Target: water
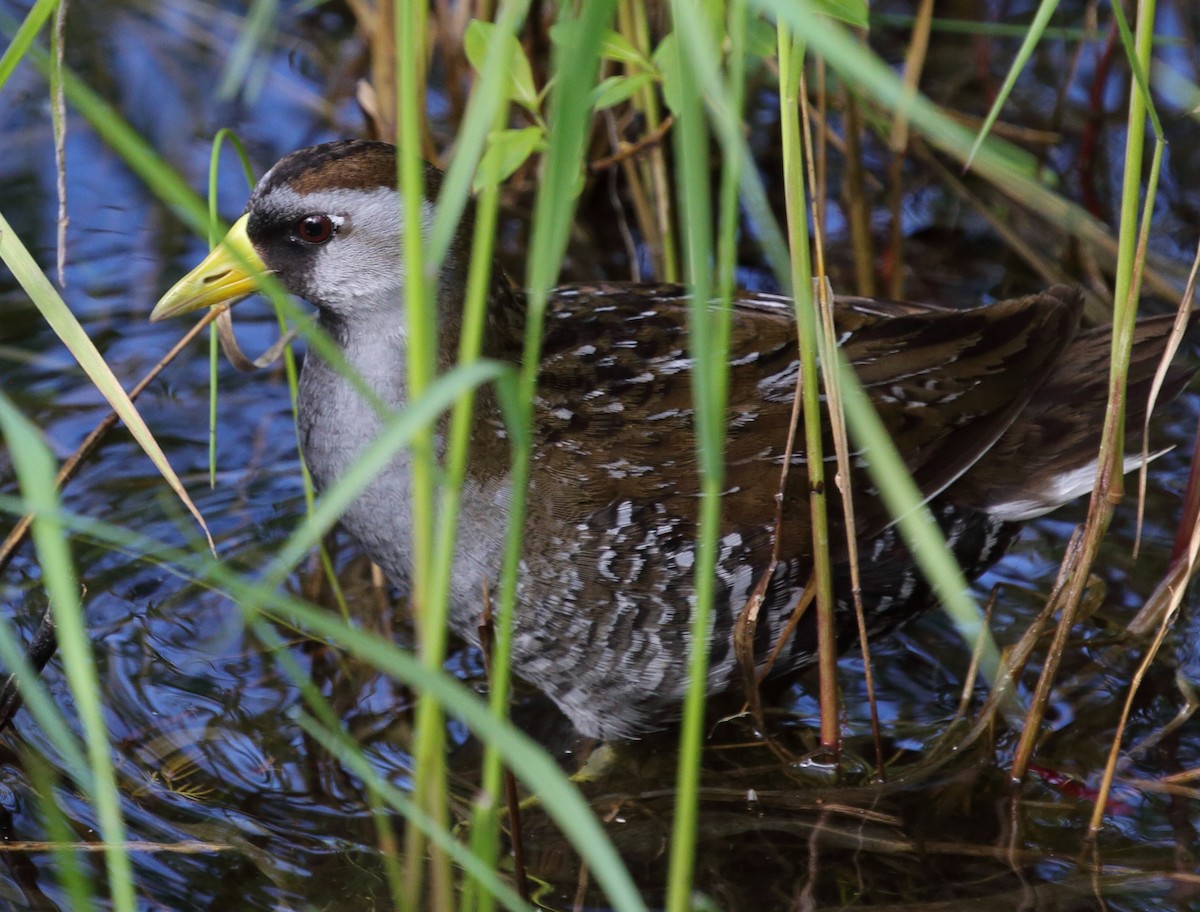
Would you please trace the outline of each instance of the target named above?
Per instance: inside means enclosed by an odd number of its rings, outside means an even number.
[[[942,763],[935,746],[956,711],[966,665],[962,647],[935,612],[873,648],[887,755],[903,773],[883,788],[867,785],[873,756],[858,659],[844,659],[850,780],[864,784],[837,787],[811,762],[781,763],[741,721],[721,726],[707,752],[698,887],[722,910],[975,901],[991,908],[1095,908],[1103,891],[1110,909],[1185,908],[1200,902],[1166,874],[1196,875],[1193,849],[1200,818],[1194,791],[1174,795],[1144,783],[1200,764],[1200,739],[1193,721],[1154,744],[1145,743],[1185,705],[1180,686],[1200,682],[1200,626],[1185,612],[1138,695],[1125,744],[1147,746],[1124,758],[1100,846],[1105,867],[1094,882],[1076,860],[1095,788],[1138,655],[1118,634],[1164,570],[1199,405],[1194,397],[1173,410],[1160,438],[1181,448],[1159,460],[1152,475],[1142,558],[1132,562],[1133,510],[1122,507],[1096,569],[1105,593],[1066,659],[1033,776],[1013,804],[1004,773],[1015,740],[1001,731]],[[365,909],[388,904],[375,831],[358,781],[307,740],[293,720],[301,697],[228,598],[192,585],[164,567],[78,539],[72,547],[82,581],[130,837],[174,849],[133,853],[143,909]],[[337,12],[287,13],[249,70],[250,89],[221,102],[213,90],[241,28],[240,15],[223,7],[172,1],[72,7],[68,59],[197,189],[204,185],[210,138],[223,125],[239,130],[260,170],[294,147],[360,132],[351,99],[349,25]],[[304,513],[303,495],[285,378],[279,368],[247,377],[221,365],[217,487],[206,485],[207,354],[199,343],[153,383],[138,405],[208,522],[224,556],[245,568],[263,567]],[[66,146],[69,214],[66,300],[127,387],[174,343],[181,325],[145,322],[153,302],[205,249],[74,114]],[[5,272],[0,275],[0,384],[64,458],[105,413],[105,405]],[[913,295],[974,300],[1030,287],[1027,270],[942,189],[915,181],[906,202],[907,258],[926,266],[910,284]],[[25,63],[0,92],[0,208],[46,268],[55,260],[55,177],[44,81]],[[652,903],[660,901],[672,815],[673,735],[627,746],[612,772],[584,789]],[[196,531],[127,434],[117,431],[65,492],[67,508],[178,546],[195,546]],[[401,786],[409,779],[403,689],[317,645],[289,638],[288,652],[323,690],[379,771]],[[1002,644],[1018,639],[1043,600],[1019,587],[1049,587],[1066,537],[1084,509],[1077,506],[1028,528],[1016,550],[977,585],[981,595],[1006,582],[993,625]],[[1170,142],[1154,250],[1178,269],[1194,244],[1196,128],[1176,104],[1164,111]],[[0,744],[0,834],[9,843],[44,839],[27,756],[54,757],[43,732],[23,713]],[[536,809],[524,821],[530,870],[545,886],[539,900],[550,908],[570,908],[581,885],[578,859]],[[39,850],[0,855],[0,909],[65,908],[52,856]],[[931,94],[976,110],[981,87],[965,42],[936,42],[928,69]],[[43,609],[37,565],[27,547],[0,578],[0,606],[28,636]],[[812,750],[816,707],[808,679],[775,701],[778,743],[799,758]],[[585,203],[600,254],[574,251],[575,278],[621,273],[622,250],[603,191]],[[362,563],[343,547],[339,559],[355,610],[373,628],[404,633],[403,608],[370,589]],[[1047,73],[1065,72],[1065,46],[1041,51],[1009,118],[1042,124]],[[537,700],[526,695],[518,716],[574,766],[570,737]],[[237,332],[247,350],[261,350],[276,336],[274,318],[259,304],[240,306]],[[96,823],[68,780],[56,777],[55,798],[82,839]],[[457,730],[452,765],[463,796],[477,778],[478,747]],[[1068,93],[1067,122],[1085,115],[1095,58],[1086,54]],[[218,195],[225,215],[240,212],[247,190],[230,155]],[[1196,13],[1181,1],[1163,14],[1175,34],[1195,34]],[[57,662],[43,674],[57,704],[73,719],[71,700]],[[480,682],[478,656],[459,650],[451,661],[459,675]],[[1108,207],[1119,163],[1109,159],[1094,188]],[[1052,155],[1073,194],[1072,140]],[[1163,58],[1195,79],[1195,55],[1173,48]],[[995,80],[1011,48],[993,46],[986,67]],[[1111,118],[1104,139],[1110,154],[1121,147],[1120,123]],[[10,467],[0,452],[0,494],[16,491]],[[893,56],[901,36],[884,31],[875,37]],[[433,104],[436,131],[444,131],[450,108]],[[298,590],[311,582],[311,566],[287,584]],[[509,227],[506,254],[519,245],[520,228]],[[747,282],[769,284],[752,261]],[[755,123],[773,123],[768,97]],[[600,908],[601,896],[585,890],[586,908]],[[102,877],[99,855],[84,862]]]

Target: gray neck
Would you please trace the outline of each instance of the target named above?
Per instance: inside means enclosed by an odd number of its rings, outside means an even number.
[[[323,492],[340,480],[377,436],[384,420],[353,383],[311,350],[307,353],[299,384],[298,421],[303,457],[318,490]],[[396,533],[411,526],[410,454],[402,449],[351,506],[342,519],[371,559],[388,568],[392,581],[403,588],[407,583],[412,558],[407,536]],[[392,410],[403,406],[405,398],[405,350],[403,333],[359,331],[323,314],[320,324],[338,346],[347,362],[356,366],[363,383]],[[387,520],[380,523],[379,515],[387,515]]]
[[[376,319],[345,319],[325,310],[319,312],[317,324],[341,353],[346,364],[353,365],[358,377],[374,395],[392,409],[401,409],[406,404],[407,335],[403,312],[398,307],[395,312],[384,314]],[[310,350],[304,368],[308,371],[308,360],[320,365],[322,371],[336,376],[350,388],[354,388],[354,382],[339,375],[337,369]],[[371,409],[365,400],[362,407]]]
[[[319,491],[328,489],[352,467],[365,448],[375,439],[384,421],[349,380],[310,350],[304,365],[299,388],[299,423],[303,456]],[[462,502],[481,505],[477,513],[468,512],[461,517],[451,593],[456,625],[467,638],[475,637],[481,593],[497,579],[507,513],[508,473],[489,475],[468,472]],[[370,484],[344,514],[341,521],[372,560],[380,565],[393,583],[405,590],[411,577],[411,454],[404,448]],[[393,410],[403,407],[406,396],[404,335],[322,319],[322,323],[349,362],[357,366],[366,385]]]
[[[384,420],[355,383],[310,349],[306,357],[300,380],[298,409],[301,446],[305,461],[319,490],[327,489],[347,471],[378,434]],[[345,361],[357,369],[358,377],[375,396],[391,409],[402,409],[406,396],[405,338],[399,325],[374,332],[322,313],[319,324],[341,351]],[[387,475],[395,477],[388,483],[404,487],[402,500],[407,501],[408,455],[401,451]]]

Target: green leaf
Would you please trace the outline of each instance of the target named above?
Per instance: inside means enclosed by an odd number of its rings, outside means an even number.
[[[494,35],[496,27],[493,23],[480,20],[473,20],[468,24],[464,37],[464,47],[468,60],[477,73],[482,71],[485,56],[488,45]]]
[[[621,63],[640,66],[648,69],[652,67],[650,62],[623,34],[609,29],[605,34],[601,47],[601,55],[605,59]]]
[[[508,48],[508,71],[510,82],[508,93],[509,98],[534,113],[540,113],[539,94],[535,86],[530,63],[519,41],[512,34],[499,32],[494,23],[473,19],[468,26],[463,40],[468,60],[477,73],[481,73],[488,46],[494,40],[503,40]]]
[[[548,31],[551,42],[558,48],[570,48],[575,46],[578,40],[575,33],[580,31],[580,20],[572,19],[571,20],[556,22]]]
[[[528,128],[504,130],[492,133],[489,138],[489,146],[482,159],[477,172],[474,189],[477,193],[486,186],[485,175],[495,174],[496,183],[501,183],[514,173],[533,153],[544,145],[544,133],[541,127],[533,126]]]
[[[663,95],[667,106],[673,113],[677,113],[679,109],[679,99],[677,85],[677,70],[675,53],[676,35],[672,32],[665,36],[653,53],[653,62],[655,67],[661,75]]]
[[[646,85],[654,81],[657,77],[652,73],[645,72],[629,76],[613,76],[606,79],[595,88],[592,93],[592,106],[598,111],[607,109],[627,100]]]
[[[866,28],[868,24],[868,13],[867,0],[813,0],[813,4],[830,16],[858,28]]]
[[[758,59],[773,58],[777,51],[778,37],[777,26],[772,22],[760,17],[749,18],[747,25],[746,46],[746,53],[747,63],[753,58]]]

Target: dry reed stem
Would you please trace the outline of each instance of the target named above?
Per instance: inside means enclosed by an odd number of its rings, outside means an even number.
[[[833,438],[837,470],[835,481],[841,499],[846,540],[852,600],[864,666],[864,673],[878,777],[884,779],[885,769],[873,673],[861,589],[857,531],[851,482],[850,448],[846,425],[837,357],[837,338],[833,315],[834,301],[826,271],[823,209],[818,196],[812,196],[811,207],[818,312],[825,351],[832,353],[821,361],[823,383],[826,394],[828,421]],[[802,71],[799,93],[806,165],[809,187],[825,187],[825,175],[817,172],[806,77]]]
[[[1143,524],[1149,460],[1149,436],[1151,417],[1168,370],[1182,342],[1185,333],[1191,321],[1192,304],[1200,265],[1200,245],[1198,245],[1186,286],[1179,303],[1173,328],[1163,352],[1148,395],[1147,411],[1143,425],[1142,444],[1142,460],[1138,476],[1138,497],[1136,531],[1133,554],[1136,559],[1139,551]],[[1180,534],[1190,527],[1190,540],[1194,542],[1200,531],[1197,527],[1197,516],[1185,514],[1181,522]],[[1173,559],[1178,557],[1180,550],[1178,539]],[[1194,560],[1189,560],[1189,566],[1194,565]]]
[[[612,154],[589,162],[588,167],[589,172],[594,174],[618,164],[638,157],[661,145],[674,123],[673,115],[668,115],[658,126],[639,139],[631,143],[622,141],[616,145],[616,151]]]
[[[1004,584],[997,584],[992,590],[986,605],[980,629],[973,645],[970,660],[963,681],[963,687],[960,697],[960,701],[954,717],[955,720],[965,717],[977,677],[984,647],[989,638],[990,624],[996,603]]]
[[[846,150],[842,195],[848,221],[854,269],[855,295],[873,297],[876,293],[874,263],[875,254],[871,223],[870,204],[864,191],[865,173],[862,162],[863,153],[862,142],[863,124],[857,100],[847,87],[843,87],[845,127],[844,139]]]
[[[1178,598],[1174,603],[1172,610],[1165,614],[1153,641],[1140,662],[1131,682],[1112,741],[1102,777],[1095,799],[1086,840],[1094,840],[1101,829],[1105,809],[1115,774],[1122,739],[1137,692],[1165,637],[1179,604]]]

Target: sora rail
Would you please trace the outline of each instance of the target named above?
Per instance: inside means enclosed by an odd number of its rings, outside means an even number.
[[[601,283],[558,287],[550,297],[535,406],[533,459],[513,647],[515,669],[557,703],[581,733],[606,738],[630,737],[662,725],[684,696],[696,549],[698,496],[684,290],[678,286]],[[963,310],[844,297],[835,300],[837,336],[969,578],[979,575],[1005,551],[1021,524],[1091,489],[1107,390],[1108,329],[1080,331],[1080,298],[1074,290],[1055,286],[1044,293]],[[395,149],[378,142],[342,141],[300,150],[285,157],[262,178],[224,244],[164,296],[151,315],[155,320],[245,296],[255,289],[246,261],[318,307],[320,325],[379,399],[398,409],[405,405],[405,319]],[[742,293],[735,302],[729,363],[727,490],[723,497],[709,686],[715,694],[739,680],[731,637],[734,620],[769,561],[776,495],[799,360],[790,300]],[[498,406],[486,391],[479,394],[452,578],[452,621],[460,635],[475,640],[484,586],[498,577],[509,498],[508,447]],[[379,431],[382,419],[343,376],[310,351],[300,381],[299,420],[304,459],[320,489],[337,481]],[[888,630],[927,607],[931,594],[875,494],[858,453],[853,480],[864,605],[872,632]],[[404,589],[410,576],[411,458],[403,452],[358,496],[341,521],[393,583]],[[812,567],[806,472],[794,471],[785,498],[781,559],[769,583],[758,626],[757,658],[764,660],[800,597]],[[465,223],[442,269],[438,291],[440,362],[454,362],[466,281],[469,228]],[[485,355],[513,362],[520,359],[525,308],[521,294],[496,270],[490,297]],[[1146,391],[1172,322],[1167,317],[1140,320],[1135,337],[1127,418],[1132,451],[1144,417]],[[773,674],[786,674],[813,661],[814,631],[803,623],[779,656]],[[852,635],[844,547],[836,553],[842,636]],[[1166,393],[1177,394],[1193,372],[1177,366],[1169,375]],[[830,499],[833,542],[844,541],[837,498]],[[430,167],[427,183],[434,193],[440,175]]]

